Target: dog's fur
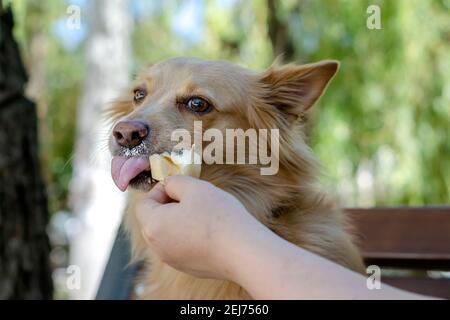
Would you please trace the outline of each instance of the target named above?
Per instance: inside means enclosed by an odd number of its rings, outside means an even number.
[[[201,177],[237,197],[254,216],[278,235],[297,245],[359,272],[363,272],[363,264],[358,251],[353,243],[345,217],[332,198],[317,186],[317,163],[305,141],[304,129],[308,110],[320,96],[338,69],[337,61],[325,61],[304,65],[280,65],[276,63],[263,72],[255,72],[224,61],[207,61],[190,58],[173,58],[145,68],[129,91],[111,107],[111,118],[115,122],[124,119],[140,119],[146,121],[151,129],[145,154],[159,153],[170,149],[176,144],[170,140],[171,132],[178,127],[193,131],[193,120],[203,120],[203,130],[216,127],[224,132],[226,128],[269,128],[278,128],[280,132],[279,172],[272,176],[260,175],[259,165],[203,165]],[[144,241],[132,207],[142,192],[133,190],[130,195],[126,224],[130,233],[135,257],[147,261],[148,269],[144,276],[145,288],[144,299],[235,299],[251,298],[246,291],[236,284],[219,280],[196,278],[175,270],[152,255]],[[180,97],[199,96],[207,98],[214,106],[214,110],[204,115],[194,115],[178,102]],[[137,105],[132,101],[134,88],[145,88],[147,95],[144,102]],[[113,155],[118,155],[120,148],[112,138],[109,145]],[[141,183],[134,188],[150,188]]]

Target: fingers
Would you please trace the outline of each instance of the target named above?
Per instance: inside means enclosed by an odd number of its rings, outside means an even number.
[[[164,204],[169,202],[172,200],[171,199],[166,192],[164,187],[161,183],[157,183],[147,195],[148,198],[160,204]]]
[[[149,235],[154,234],[160,225],[164,225],[165,221],[173,219],[173,213],[180,213],[181,199],[188,199],[194,192],[198,192],[200,194],[204,194],[205,188],[202,188],[207,182],[186,176],[170,176],[165,179],[164,186],[159,183],[149,192],[141,197],[141,200],[137,202],[136,209],[137,218],[141,223],[145,231]]]
[[[153,212],[157,211],[158,208],[167,203],[171,201],[170,197],[166,193],[163,185],[159,183],[150,190],[147,194],[142,196],[136,205],[137,215],[139,220],[141,221],[147,217]]]

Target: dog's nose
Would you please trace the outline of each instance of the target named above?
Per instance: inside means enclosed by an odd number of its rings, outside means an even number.
[[[113,130],[113,135],[117,143],[122,146],[130,148],[134,147],[138,145],[148,136],[149,132],[149,126],[145,122],[137,120],[133,120],[131,121],[122,121],[116,124]]]

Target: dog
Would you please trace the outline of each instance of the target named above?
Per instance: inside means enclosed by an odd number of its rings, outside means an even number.
[[[360,273],[364,273],[364,266],[359,252],[353,240],[351,227],[334,199],[320,188],[317,181],[318,173],[318,163],[308,145],[305,130],[310,109],[320,97],[337,71],[340,63],[333,60],[324,60],[316,63],[300,65],[274,63],[266,70],[258,72],[224,61],[209,61],[193,58],[179,58],[170,59],[145,67],[128,90],[112,104],[108,114],[113,124],[109,141],[109,147],[113,157],[112,175],[121,190],[131,188],[125,221],[131,240],[134,259],[144,261],[144,270],[141,275],[144,286],[142,299],[251,299],[250,295],[238,284],[221,280],[197,278],[176,270],[153,256],[144,240],[135,214],[134,206],[138,199],[157,182],[151,177],[151,169],[143,157],[172,150],[176,142],[171,141],[171,133],[180,127],[193,133],[195,121],[202,121],[203,130],[215,128],[224,132],[228,128],[279,129],[279,171],[273,175],[260,175],[260,164],[202,164],[201,178],[232,194],[243,203],[247,210],[272,231],[292,243]]]

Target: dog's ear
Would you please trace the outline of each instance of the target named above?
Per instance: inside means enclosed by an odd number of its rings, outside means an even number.
[[[324,60],[316,63],[301,65],[295,65],[291,64],[282,66],[275,64],[263,73],[261,80],[264,87],[264,99],[285,114],[288,119],[295,119],[304,114],[319,98],[338,69],[339,65],[339,61],[329,60]]]

